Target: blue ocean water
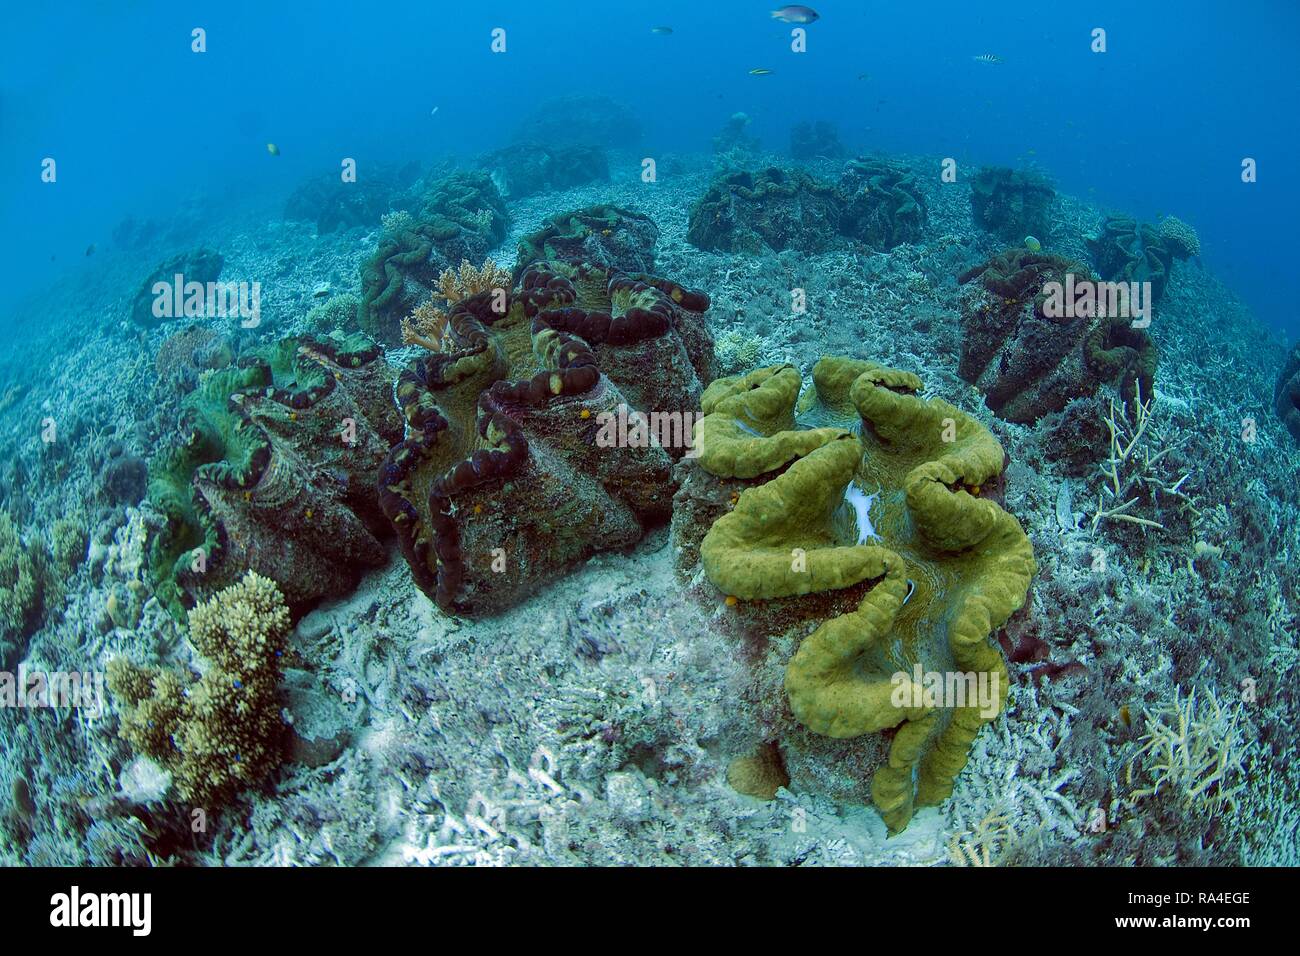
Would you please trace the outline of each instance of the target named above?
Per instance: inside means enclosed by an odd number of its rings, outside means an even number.
[[[1146,2],[819,2],[804,54],[791,52],[791,25],[769,18],[767,0],[580,2],[371,3],[322,1],[308,4],[123,2],[9,5],[0,39],[0,284],[9,299],[87,264],[83,253],[125,216],[160,217],[195,194],[232,202],[285,193],[312,171],[336,169],[340,155],[399,160],[470,154],[503,141],[521,111],[549,93],[606,93],[631,105],[643,120],[645,152],[703,149],[728,115],[744,110],[769,148],[782,148],[793,122],[830,118],[853,148],[955,157],[960,163],[1038,166],[1065,191],[1147,220],[1174,214],[1200,231],[1204,262],[1271,326],[1296,334],[1300,319],[1290,287],[1300,188],[1288,165],[1300,147],[1297,120],[1300,6],[1284,0]],[[207,53],[191,52],[191,29],[206,29]],[[57,160],[57,185],[41,181],[46,156]],[[506,54],[490,50],[494,28],[506,29]],[[1257,162],[1258,181],[1241,182],[1246,157]],[[1106,30],[1106,52],[1091,52],[1095,28]],[[1002,59],[995,65],[973,59],[986,52]]]

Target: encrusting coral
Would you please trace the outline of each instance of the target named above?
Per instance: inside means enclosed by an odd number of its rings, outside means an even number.
[[[829,356],[818,362],[796,426],[799,374],[787,365],[715,382],[701,400],[707,414],[695,427],[699,465],[687,481],[717,481],[732,489],[730,504],[713,510],[682,508],[681,521],[707,525],[697,551],[707,580],[722,592],[733,615],[752,616],[760,628],[791,629],[804,621],[821,620],[786,666],[784,685],[794,718],[815,733],[844,739],[895,729],[887,762],[874,772],[872,797],[892,833],[906,827],[916,805],[937,804],[949,795],[978,729],[1000,711],[1008,690],[1006,664],[990,637],[1024,602],[1035,567],[1032,547],[1018,523],[996,501],[1005,454],[996,439],[978,422],[941,400],[919,398],[922,382],[913,374],[861,361]],[[915,682],[916,668],[965,690],[941,699]],[[688,562],[694,550],[674,522],[681,554]]]
[[[416,361],[400,376],[396,396],[407,419],[407,438],[392,449],[379,474],[379,497],[418,584],[447,611],[488,614],[511,605],[596,550],[629,546],[652,524],[667,519],[671,504],[671,466],[689,443],[689,416],[713,370],[713,342],[701,318],[709,298],[661,278],[621,273],[586,264],[538,263],[529,266],[507,296],[483,291],[452,305],[445,337],[449,347]],[[637,410],[659,416],[638,427]]]
[[[205,661],[201,677],[166,669],[137,667],[122,656],[110,660],[105,677],[109,688],[122,704],[120,734],[139,753],[150,756],[172,775],[179,798],[211,808],[225,804],[236,792],[259,783],[282,761],[286,729],[278,699],[283,654],[291,624],[288,609],[275,582],[250,571],[240,580],[189,612],[190,639],[196,654]]]
[[[384,553],[373,532],[385,526],[373,493],[375,474],[389,446],[401,436],[401,416],[390,400],[390,373],[379,349],[361,335],[328,337],[298,337],[241,357],[239,365],[209,374],[184,401],[180,442],[158,453],[150,462],[149,500],[167,523],[150,541],[150,574],[158,600],[178,619],[188,605],[232,582],[240,571],[250,568],[278,580],[292,606],[351,589],[363,569],[383,564]]]

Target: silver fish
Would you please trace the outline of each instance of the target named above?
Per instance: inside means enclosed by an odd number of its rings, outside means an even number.
[[[771,17],[789,23],[809,24],[819,19],[819,14],[810,7],[803,5],[788,5],[771,12]]]

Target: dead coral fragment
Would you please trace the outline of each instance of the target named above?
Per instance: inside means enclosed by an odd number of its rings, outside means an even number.
[[[1131,787],[1130,800],[1134,802],[1166,792],[1172,795],[1184,809],[1197,809],[1215,813],[1236,809],[1236,796],[1244,787],[1244,759],[1249,748],[1244,739],[1237,714],[1223,707],[1213,692],[1208,690],[1199,700],[1195,689],[1185,699],[1176,687],[1173,702],[1145,712],[1145,731],[1139,740],[1140,746],[1126,763],[1126,784]]]
[[[220,806],[240,790],[256,784],[278,765],[282,752],[284,725],[276,696],[281,677],[281,659],[291,620],[277,583],[250,571],[238,582],[189,612],[190,635],[195,651],[208,662],[205,671],[199,679],[172,671],[139,667],[120,657],[108,663],[107,686],[124,704],[120,733],[137,751],[152,757],[173,774],[180,798],[207,806]]]

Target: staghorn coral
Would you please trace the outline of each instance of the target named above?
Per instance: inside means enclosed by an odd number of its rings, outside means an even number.
[[[474,294],[509,288],[511,284],[510,273],[498,267],[493,259],[488,258],[481,267],[475,267],[467,260],[462,260],[458,271],[448,268],[439,275],[436,296],[419,306],[401,323],[402,341],[409,345],[419,345],[433,351],[441,351],[450,346],[447,313],[434,302],[434,298],[440,298],[450,306]]]
[[[277,579],[293,607],[352,588],[362,569],[383,563],[383,550],[372,530],[384,527],[373,493],[373,480],[388,446],[401,435],[400,416],[389,400],[389,371],[379,349],[363,337],[338,334],[327,338],[299,337],[243,357],[237,366],[210,374],[183,403],[180,441],[157,454],[150,462],[149,500],[166,522],[150,541],[150,576],[159,601],[178,619],[187,605],[227,585],[246,567]]]
[[[1007,242],[1017,242],[1026,236],[1047,237],[1050,233],[1055,192],[1051,184],[1038,174],[1001,167],[983,167],[971,178],[971,206],[973,220],[982,228]]]
[[[1096,268],[1104,279],[1112,281],[1151,283],[1152,304],[1158,304],[1165,290],[1174,255],[1170,247],[1155,227],[1126,216],[1111,216],[1106,218],[1099,234],[1086,237],[1085,241]]]
[[[859,158],[848,163],[838,185],[844,208],[839,228],[845,235],[858,240],[877,250],[887,250],[903,243],[914,243],[921,239],[927,220],[927,206],[916,176],[903,165],[883,160]]]
[[[361,268],[362,296],[358,320],[363,331],[381,341],[394,342],[400,338],[400,322],[434,289],[443,270],[464,259],[480,261],[504,238],[508,214],[502,197],[486,173],[456,173],[434,181],[414,214],[404,210],[383,218],[384,231],[374,255]]]
[[[1176,686],[1173,701],[1145,710],[1143,732],[1125,764],[1125,784],[1131,788],[1127,798],[1133,803],[1163,796],[1173,799],[1183,810],[1194,809],[1210,813],[1233,812],[1237,807],[1237,796],[1245,787],[1245,758],[1251,749],[1244,736],[1238,712],[1224,707],[1212,690],[1207,690],[1199,700],[1195,689],[1185,697]]]
[[[819,252],[827,249],[840,229],[841,205],[833,187],[802,171],[771,167],[753,172],[734,172],[715,179],[703,197],[694,204],[689,217],[687,241],[705,251],[743,252],[756,254],[766,249],[777,251],[795,249],[806,252]]]
[[[1291,351],[1277,379],[1274,392],[1274,409],[1279,418],[1295,440],[1300,443],[1300,342]]]
[[[654,249],[660,231],[650,218],[638,212],[612,205],[597,206],[556,214],[546,221],[538,231],[524,235],[518,246],[517,273],[533,263],[546,260],[580,262],[631,273],[650,273],[654,271]]]
[[[960,274],[959,285],[978,281],[978,290],[962,313],[963,341],[958,371],[962,378],[982,389],[987,406],[1004,419],[1031,423],[1046,414],[1060,411],[1075,399],[1095,394],[1102,382],[1118,382],[1122,394],[1131,398],[1139,388],[1151,395],[1157,363],[1157,349],[1145,331],[1120,318],[1079,315],[1050,316],[1046,310],[1048,284],[1086,283],[1096,281],[1084,265],[1059,257],[1014,247]]]
[[[823,358],[814,369],[814,386],[794,427],[799,375],[787,366],[715,382],[703,397],[708,414],[695,428],[699,467],[680,491],[681,528],[675,519],[674,534],[684,560],[692,559],[691,536],[707,527],[696,547],[704,573],[754,637],[819,622],[786,665],[784,686],[794,718],[814,733],[840,739],[895,729],[888,757],[872,780],[872,798],[893,833],[906,826],[916,805],[941,803],[950,793],[977,731],[992,716],[970,699],[932,700],[912,680],[914,668],[992,685],[990,706],[999,711],[1007,695],[1007,667],[989,637],[1023,604],[1035,567],[1032,547],[1019,525],[994,499],[1004,462],[1002,447],[984,427],[944,401],[917,397],[923,383],[910,373],[848,358]],[[725,505],[706,491],[712,482],[731,497]]]
[[[526,269],[501,312],[493,308],[494,293],[477,293],[453,305],[448,323],[451,348],[419,359],[400,377],[396,394],[407,420],[407,438],[392,449],[380,472],[379,497],[418,585],[446,610],[474,614],[501,611],[597,550],[630,545],[670,513],[672,460],[688,443],[685,434],[669,449],[641,434],[610,448],[610,424],[629,409],[688,415],[712,369],[712,341],[701,319],[708,297],[656,277],[618,273],[585,264],[537,263]]]
[[[1178,444],[1166,442],[1152,415],[1153,398],[1144,399],[1140,385],[1127,415],[1122,413],[1112,401],[1104,421],[1109,433],[1109,453],[1100,470],[1103,480],[1091,524],[1094,533],[1103,522],[1122,522],[1150,529],[1167,530],[1161,519],[1165,512],[1197,514],[1194,503],[1182,487],[1190,476],[1190,471],[1175,479],[1159,466],[1163,459],[1178,448]],[[1133,513],[1134,506],[1139,506],[1155,517],[1148,518]]]
[[[206,662],[201,677],[169,670],[137,667],[122,656],[110,660],[106,675],[108,687],[123,705],[119,733],[138,753],[149,756],[171,773],[180,799],[211,807],[220,807],[241,790],[258,784],[279,765],[283,755],[285,726],[278,699],[282,657],[291,623],[284,597],[275,582],[250,571],[240,580],[188,612],[190,639],[195,652]]]

